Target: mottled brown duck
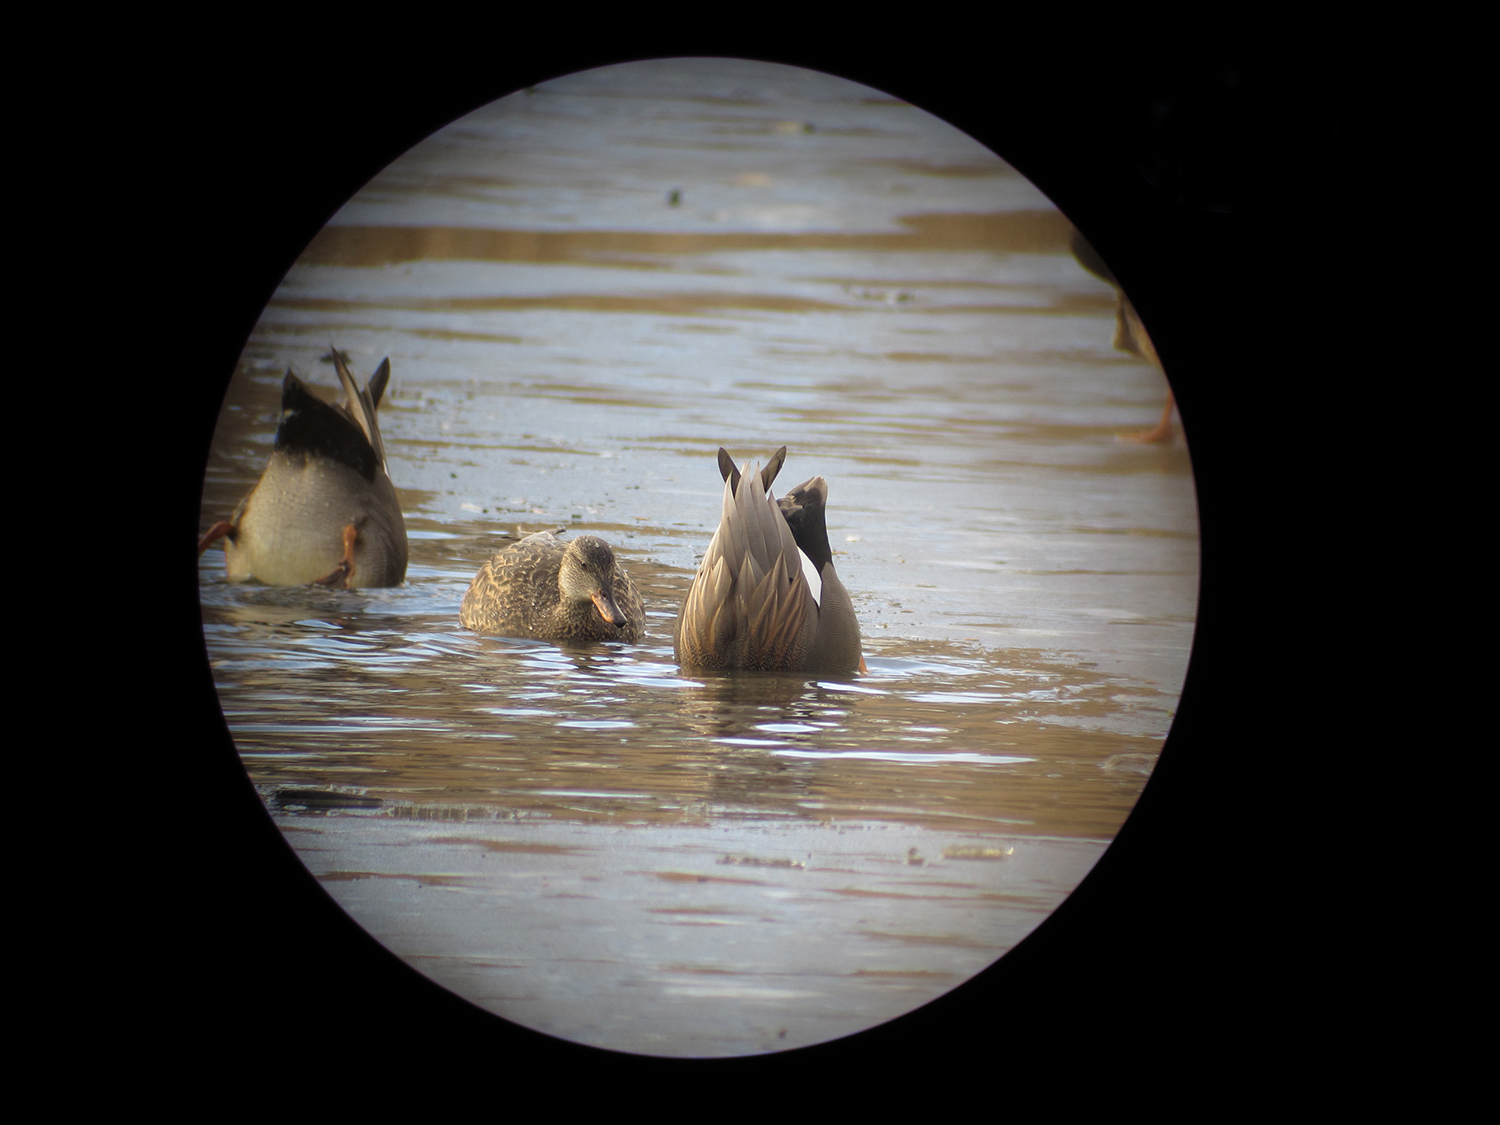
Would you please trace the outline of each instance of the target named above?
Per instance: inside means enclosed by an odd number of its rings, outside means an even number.
[[[253,579],[277,587],[315,583],[343,589],[396,586],[404,580],[408,560],[408,541],[399,502],[387,469],[376,411],[390,374],[389,359],[384,360],[365,388],[359,387],[336,348],[332,357],[344,391],[344,402],[334,406],[322,401],[289,369],[283,383],[281,416],[270,461],[255,489],[238,505],[230,520],[218,523],[199,540],[199,554],[217,540],[224,540],[227,578],[236,581]]]
[[[602,538],[586,535],[565,543],[550,531],[529,536],[497,553],[477,572],[459,610],[461,624],[474,632],[578,644],[606,641],[639,642],[644,632],[644,608],[638,589]]]
[[[719,465],[725,488],[720,524],[708,546],[678,618],[673,642],[677,660],[687,670],[753,670],[840,675],[866,671],[853,604],[834,567],[826,526],[827,481],[818,476],[789,491],[778,503],[768,491],[784,460],[786,451],[782,446],[763,469],[749,464],[739,471],[725,449],[719,450]]]
[[[1148,362],[1160,371],[1164,371],[1154,345],[1137,312],[1113,273],[1094,249],[1075,228],[1071,237],[1071,247],[1075,257],[1083,267],[1115,288],[1117,295],[1117,319],[1113,346]],[[1170,388],[1158,425],[1148,431],[1116,435],[1119,440],[1143,443],[1168,443],[1173,439],[1172,416],[1175,404]]]

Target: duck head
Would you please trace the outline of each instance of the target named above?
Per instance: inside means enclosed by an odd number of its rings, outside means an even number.
[[[560,566],[558,584],[564,603],[591,602],[602,619],[616,627],[625,626],[627,619],[614,600],[615,560],[612,550],[604,540],[594,536],[582,536],[570,543],[566,549]]]

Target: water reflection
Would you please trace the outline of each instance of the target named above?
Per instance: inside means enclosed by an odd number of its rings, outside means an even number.
[[[225,612],[208,625],[214,670],[239,747],[268,793],[308,789],[310,777],[356,786],[388,807],[429,802],[440,791],[464,806],[581,819],[626,817],[637,823],[699,822],[706,802],[725,815],[894,816],[911,823],[951,823],[953,818],[1033,826],[1040,833],[1108,838],[1137,795],[1142,774],[1101,768],[1110,756],[1154,754],[1157,738],[1096,729],[1121,711],[1131,684],[1066,664],[1006,661],[982,647],[904,640],[901,657],[873,656],[869,674],[847,682],[788,675],[681,675],[661,628],[641,646],[607,645],[576,651],[537,642],[473,636],[455,627],[450,615],[381,620],[370,598],[356,593],[220,587]],[[1155,707],[1164,720],[1171,700],[1142,693],[1129,709]]]

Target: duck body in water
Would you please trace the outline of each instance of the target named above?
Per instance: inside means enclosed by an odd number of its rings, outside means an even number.
[[[639,642],[644,632],[644,610],[641,596],[628,574],[619,566],[609,545],[597,536],[582,536],[566,544],[550,531],[531,535],[495,554],[475,576],[460,608],[460,622],[474,632],[578,644],[606,641]]]
[[[199,541],[199,554],[220,538],[224,541],[227,577],[233,581],[254,580],[274,586],[317,584],[346,589],[395,586],[404,580],[408,559],[408,541],[398,498],[388,473],[375,411],[391,374],[387,358],[364,389],[359,387],[336,348],[332,357],[345,393],[345,403],[336,407],[322,401],[289,369],[283,383],[280,420],[270,461],[255,489],[238,505],[230,520],[215,525]]]
[[[1116,329],[1112,343],[1115,348],[1138,357],[1165,374],[1155,347],[1136,310],[1113,273],[1086,239],[1076,229],[1072,232],[1070,243],[1074,256],[1085,269],[1114,287],[1117,295]],[[1173,439],[1172,416],[1175,404],[1173,393],[1169,390],[1161,417],[1157,425],[1148,431],[1117,435],[1118,440],[1142,443],[1166,444]]]
[[[739,471],[725,449],[718,452],[725,489],[720,524],[709,544],[677,620],[673,646],[679,663],[687,670],[751,670],[842,675],[865,670],[853,604],[834,568],[826,530],[827,481],[818,476],[789,491],[778,503],[768,491],[785,458],[785,446],[774,455],[763,471],[749,464]]]

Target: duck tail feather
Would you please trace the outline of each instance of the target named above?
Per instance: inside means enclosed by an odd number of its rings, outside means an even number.
[[[360,388],[336,348],[331,348],[336,369],[347,400],[349,413],[369,442],[382,468],[386,469],[386,460],[375,414],[375,406],[369,390]]]
[[[785,460],[787,448],[784,444],[769,460],[766,465],[760,472],[762,490],[769,494],[771,487]],[[718,465],[723,479],[730,485],[731,489],[737,491],[741,477],[741,472],[735,465],[732,457],[723,446],[718,449]]]
[[[751,554],[756,558],[760,571],[764,572],[781,553],[779,525],[784,523],[772,502],[768,500],[761,485],[759,468],[748,461],[742,470],[741,483],[736,500],[745,522],[747,539]]]
[[[727,600],[717,607],[708,623],[702,641],[703,649],[699,661],[708,664],[723,663],[732,665],[740,634],[732,601]],[[728,659],[714,657],[715,653],[722,654]]]
[[[732,572],[738,572],[743,561],[751,549],[746,523],[748,511],[741,505],[739,495],[730,492],[727,482],[720,527],[720,551],[728,563]]]
[[[712,604],[722,604],[727,600],[733,585],[733,576],[725,561],[720,557],[715,563],[702,586],[702,599]]]
[[[761,476],[763,489],[769,497],[771,487],[785,460],[787,448],[784,444],[780,449],[773,454],[762,471]]]
[[[713,665],[713,654],[724,651],[724,647],[732,642],[734,634],[733,614],[725,612],[730,606],[733,585],[732,576],[723,557],[706,557],[691,588],[682,612],[680,643],[690,663]]]
[[[718,451],[718,464],[722,477],[729,486],[731,491],[737,490],[740,475],[731,456],[724,447],[720,447]]]
[[[705,667],[781,670],[797,667],[812,646],[818,627],[818,612],[801,553],[788,523],[767,490],[784,460],[784,446],[763,469],[749,461],[737,468],[723,450],[718,463],[725,482],[720,524],[710,541],[682,609],[678,631],[679,659]]]
[[[332,347],[332,358],[343,390],[348,412],[373,446],[374,442],[371,436],[371,426],[364,409],[364,399],[356,381],[337,349]]]
[[[739,576],[738,588],[744,605],[744,618],[751,634],[758,635],[760,622],[763,617],[766,605],[775,601],[778,593],[776,578],[778,566],[768,571],[759,571],[752,565],[753,560],[747,558]]]
[[[382,360],[380,365],[368,383],[368,390],[372,408],[378,410],[379,405],[390,376],[390,362],[388,356]]]

